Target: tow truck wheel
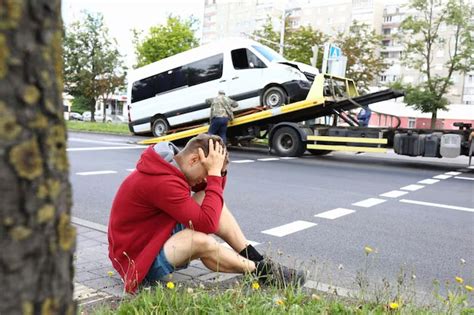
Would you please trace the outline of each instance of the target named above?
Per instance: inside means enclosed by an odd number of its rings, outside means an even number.
[[[288,127],[283,127],[278,129],[273,136],[272,147],[277,155],[282,157],[295,156],[301,156],[305,151],[305,146],[303,142],[300,137],[299,133],[295,129]]]
[[[281,88],[276,86],[272,86],[265,91],[263,95],[263,105],[267,107],[271,107],[272,108],[281,106],[286,103],[287,97],[286,92]]]
[[[153,121],[152,128],[152,132],[155,137],[159,137],[164,135],[168,132],[169,128],[169,127],[168,123],[166,119],[162,117],[158,117]]]

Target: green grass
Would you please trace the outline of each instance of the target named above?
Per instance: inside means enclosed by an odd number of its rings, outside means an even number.
[[[94,122],[72,121],[67,121],[66,124],[69,131],[93,132],[102,133],[109,133],[116,134],[131,135],[130,130],[129,132],[128,124],[124,123],[112,123]]]
[[[205,288],[187,287],[168,283],[169,287],[165,285],[159,285],[153,288],[143,289],[137,296],[124,298],[114,306],[102,306],[84,314],[106,315],[113,314],[260,314],[268,315],[273,314],[450,314],[473,314],[474,309],[459,305],[453,308],[441,303],[422,306],[399,302],[395,307],[393,300],[374,302],[359,298],[344,298],[327,294],[317,294],[294,288],[279,289],[274,287],[258,288],[254,287],[254,282],[248,281],[227,288]]]

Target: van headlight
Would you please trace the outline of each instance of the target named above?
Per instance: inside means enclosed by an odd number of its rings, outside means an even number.
[[[290,67],[289,66],[288,71],[299,80],[307,80],[305,75],[300,71],[292,67]]]

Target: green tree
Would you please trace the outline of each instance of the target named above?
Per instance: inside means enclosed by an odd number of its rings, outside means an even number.
[[[277,52],[279,51],[280,32],[276,32],[273,28],[271,17],[268,16],[266,23],[262,27],[262,28],[253,32],[254,38],[256,41],[271,48]],[[288,34],[289,30],[285,24],[285,34]]]
[[[69,182],[69,168],[66,150],[66,130],[63,117],[62,92],[63,88],[61,47],[62,33],[60,0],[42,1],[25,0],[3,2],[0,6],[0,222],[0,289],[1,295],[0,314],[76,314],[76,307],[73,298],[73,253],[75,245],[75,229],[70,223],[71,195],[71,186]]]
[[[474,27],[471,21],[473,13],[473,7],[462,0],[410,0],[409,8],[416,10],[419,14],[408,16],[401,24],[401,34],[400,38],[404,45],[405,51],[403,61],[405,65],[419,71],[423,76],[422,82],[405,86],[406,93],[405,102],[419,110],[432,113],[431,128],[436,128],[437,110],[445,110],[448,102],[445,96],[449,91],[449,87],[453,84],[452,77],[455,72],[463,74],[474,69],[474,45],[472,34]],[[450,54],[445,64],[445,70],[441,73],[435,73],[433,66],[434,53],[440,50],[444,51],[447,46]],[[443,34],[443,29],[447,29],[447,33]]]
[[[360,92],[365,93],[368,89],[369,85],[374,83],[375,79],[389,66],[380,55],[379,51],[382,47],[381,36],[376,34],[368,25],[353,21],[347,33],[339,33],[335,42],[341,49],[343,53],[347,58],[346,75],[349,78],[354,80],[358,86]]]
[[[115,40],[109,38],[108,30],[104,23],[103,15],[84,12],[84,20],[75,22],[65,29],[64,50],[64,66],[65,90],[71,95],[75,97],[81,97],[88,102],[89,108],[91,112],[91,120],[95,121],[94,115],[96,103],[100,97],[104,95],[104,85],[103,80],[113,78],[118,78],[113,80],[114,86],[106,89],[118,89],[123,88],[123,81],[125,69],[123,65],[122,57],[116,48],[117,44]]]
[[[318,30],[313,29],[310,25],[306,26],[300,26],[298,29],[289,31],[287,36],[285,42],[288,46],[284,51],[285,56],[287,59],[296,61],[308,64],[310,64],[310,59],[313,55],[312,47],[315,46],[321,47],[327,40],[325,34]],[[322,60],[322,53],[318,53],[318,58],[317,67],[320,68]]]
[[[306,26],[302,26],[297,29],[291,29],[289,26],[288,18],[285,22],[285,35],[284,46],[285,48],[283,54],[286,59],[296,61],[308,64],[310,63],[310,59],[313,55],[312,48],[315,45],[319,46],[323,45],[327,38],[323,33],[318,30],[313,29],[310,25]],[[274,31],[270,16],[260,30],[258,30],[253,32],[255,40],[269,47],[278,52],[279,51],[280,31]],[[320,66],[322,59],[322,54],[318,54],[318,61],[317,65]]]
[[[197,21],[192,17],[186,20],[182,20],[178,17],[175,17],[170,15],[165,25],[159,25],[151,27],[145,37],[143,38],[142,33],[133,29],[134,37],[133,43],[134,42],[137,58],[137,65],[134,67],[140,67],[160,60],[198,46],[198,41],[195,36],[194,26]]]

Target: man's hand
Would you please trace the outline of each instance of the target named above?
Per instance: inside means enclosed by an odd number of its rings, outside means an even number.
[[[204,152],[200,147],[198,150],[199,157],[201,162],[207,171],[208,175],[217,176],[221,176],[221,172],[223,168],[224,162],[226,158],[226,148],[220,145],[220,143],[216,141],[214,147],[214,141],[211,139],[209,139],[209,153],[207,157],[205,156]]]

